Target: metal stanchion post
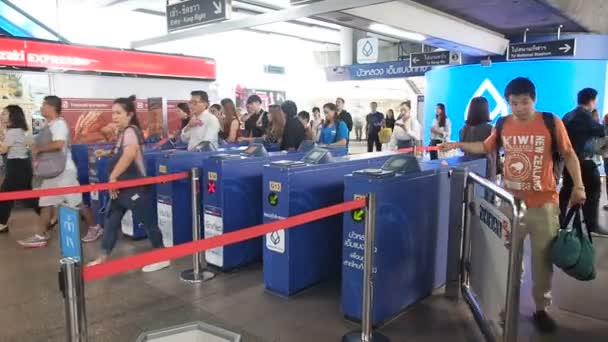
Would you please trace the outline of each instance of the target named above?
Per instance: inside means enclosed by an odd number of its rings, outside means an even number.
[[[88,342],[87,326],[86,311],[84,293],[84,284],[81,273],[81,267],[80,262],[72,258],[65,258],[60,260],[61,269],[60,274],[60,287],[64,297],[65,305],[65,312],[67,331],[67,342]]]
[[[193,241],[201,240],[200,209],[199,184],[200,182],[200,173],[198,168],[192,168],[191,173],[191,186],[192,208],[192,219]],[[213,278],[215,274],[205,269],[207,268],[206,261],[204,253],[198,252],[193,255],[193,269],[189,270],[183,271],[181,275],[182,280],[189,283],[199,283],[207,281]]]
[[[518,332],[520,293],[523,252],[523,241],[520,237],[520,223],[526,211],[526,206],[521,201],[516,199],[515,205],[513,208],[513,214],[510,240],[511,246],[509,257],[509,270],[507,282],[506,307],[506,316],[503,342],[516,342],[518,337]]]
[[[375,228],[376,206],[376,198],[374,193],[367,194],[367,212],[365,224],[365,241],[363,278],[362,313],[362,325],[361,330],[353,331],[342,337],[342,342],[390,342],[389,338],[377,332],[373,331],[372,322],[373,294],[373,277],[375,242]]]

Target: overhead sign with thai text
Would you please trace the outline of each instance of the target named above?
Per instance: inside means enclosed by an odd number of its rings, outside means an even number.
[[[168,0],[166,10],[167,28],[169,32],[204,25],[211,23],[225,20],[230,18],[231,12],[231,4],[230,0]]]
[[[563,40],[557,40],[541,42],[519,43],[509,45],[508,56],[508,60],[517,60],[528,59],[545,58],[556,57],[575,56],[576,52],[576,39],[565,39]]]

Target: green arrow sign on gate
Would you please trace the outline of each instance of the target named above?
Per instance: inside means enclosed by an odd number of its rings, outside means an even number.
[[[351,216],[353,220],[354,221],[358,223],[363,221],[365,218],[365,210],[363,209],[356,209],[351,212]]]
[[[278,194],[274,193],[270,193],[268,196],[268,202],[271,206],[275,206],[277,205],[279,201]]]

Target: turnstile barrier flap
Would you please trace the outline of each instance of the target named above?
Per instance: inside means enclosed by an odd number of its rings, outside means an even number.
[[[270,163],[270,165],[275,166],[282,167],[286,168],[295,167],[305,166],[307,164],[301,161],[283,160],[279,160],[281,161],[275,161]]]
[[[226,160],[231,160],[242,159],[245,157],[238,155],[231,154],[227,154],[221,153],[223,154],[219,154],[212,156],[208,157],[211,159]]]
[[[390,170],[377,169],[373,169],[369,168],[371,169],[366,169],[354,171],[353,174],[354,175],[364,176],[368,177],[379,178],[384,178],[393,177],[395,176],[395,172]]]
[[[241,342],[241,337],[239,334],[208,324],[201,322],[197,322],[144,333],[137,338],[136,342],[197,342],[201,341],[210,342]]]

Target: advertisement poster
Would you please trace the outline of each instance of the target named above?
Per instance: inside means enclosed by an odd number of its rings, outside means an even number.
[[[251,89],[237,86],[235,90],[236,100],[236,105],[239,112],[244,113],[246,110],[246,102],[249,96],[256,94],[262,99],[262,107],[267,108],[273,104],[280,104],[286,100],[286,91],[274,90]]]
[[[115,124],[112,123],[112,109],[113,99],[63,98],[63,114],[71,130],[74,144],[84,144],[110,142],[114,141],[117,137]],[[162,129],[162,104],[155,102],[151,102],[152,106],[149,106],[148,100],[139,98],[136,102],[136,111],[146,139],[158,140],[161,135]],[[169,130],[172,132],[180,129],[180,121],[177,115],[177,104],[183,101],[168,101]]]

